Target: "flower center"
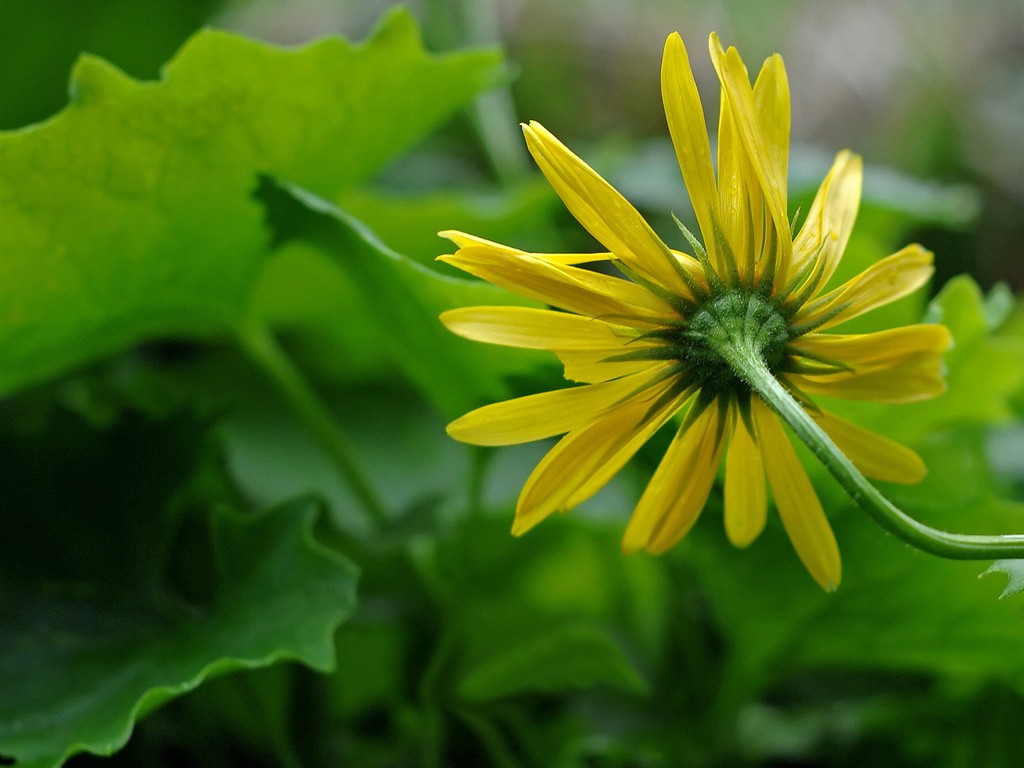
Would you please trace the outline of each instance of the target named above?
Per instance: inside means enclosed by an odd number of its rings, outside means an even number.
[[[696,384],[708,395],[739,395],[750,392],[750,386],[736,374],[728,358],[737,354],[757,355],[773,374],[785,359],[790,333],[785,319],[774,304],[760,295],[729,291],[707,301],[690,318],[681,336],[679,347],[680,359],[687,364]]]

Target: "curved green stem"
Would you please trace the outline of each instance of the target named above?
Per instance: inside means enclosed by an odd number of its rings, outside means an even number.
[[[841,451],[824,431],[771,373],[754,346],[741,337],[733,336],[720,340],[716,347],[730,365],[790,427],[824,465],[856,503],[892,534],[915,547],[941,557],[967,560],[1024,559],[1024,535],[970,535],[950,533],[930,527],[908,516],[884,497],[863,475]]]
[[[355,495],[366,511],[379,526],[387,522],[386,508],[366,479],[356,460],[354,451],[343,432],[339,428],[336,420],[300,371],[286,354],[270,331],[259,322],[251,321],[238,328],[238,338],[246,353],[270,378],[298,416],[327,452]]]

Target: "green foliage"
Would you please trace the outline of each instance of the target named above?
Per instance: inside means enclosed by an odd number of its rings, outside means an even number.
[[[72,104],[48,122],[3,135],[0,156],[5,191],[0,216],[4,219],[0,283],[5,339],[0,392],[11,392],[147,338],[228,333],[242,318],[269,241],[260,206],[251,196],[260,175],[291,181],[330,197],[364,179],[438,123],[494,77],[498,60],[490,53],[461,54],[435,59],[422,52],[411,17],[397,12],[361,47],[333,38],[295,50],[278,49],[221,32],[197,33],[168,65],[160,83],[139,83],[97,57],[80,57],[71,76]]]
[[[83,56],[72,71],[72,104],[46,122],[0,135],[0,325],[0,453],[4,556],[0,571],[0,755],[25,766],[92,764],[84,751],[123,765],[442,766],[1015,765],[1024,706],[1020,569],[1010,560],[989,568],[1009,577],[1000,601],[997,579],[978,579],[979,564],[938,560],[897,543],[860,512],[808,454],[803,457],[836,530],[845,563],[842,588],[828,596],[806,577],[774,513],[763,536],[744,551],[727,545],[718,488],[688,539],[665,557],[623,556],[618,542],[630,510],[660,455],[656,441],[593,501],[517,540],[508,535],[516,495],[545,446],[480,450],[447,439],[445,421],[482,403],[563,385],[551,356],[465,342],[444,331],[436,316],[447,307],[522,301],[433,262],[448,246],[435,232],[454,227],[520,247],[555,252],[591,247],[537,176],[485,185],[477,134],[450,125],[442,140],[420,142],[499,77],[501,62],[494,52],[425,53],[410,15],[397,11],[361,45],[334,38],[287,50],[217,30],[194,34],[153,83],[134,79],[100,58]],[[956,341],[947,358],[949,392],[931,401],[900,406],[834,402],[827,407],[918,450],[931,470],[922,484],[883,490],[913,517],[946,530],[992,533],[1024,531],[1024,469],[1019,452],[1024,398],[1024,308],[1005,287],[984,294],[971,277],[945,283],[930,303],[922,291],[840,329],[854,333],[924,319],[948,325]],[[844,280],[901,246],[911,229],[968,232],[979,201],[973,188],[919,180],[870,166],[860,221],[834,281]],[[685,199],[668,142],[617,143],[596,162],[637,204],[663,215]],[[800,147],[793,160],[792,196],[806,206],[829,160]],[[280,366],[254,352],[254,339],[269,340]],[[122,63],[135,75],[156,65],[126,54]]]
[[[559,627],[526,639],[517,639],[466,673],[457,690],[458,694],[469,702],[482,702],[530,692],[559,692],[575,688],[587,688],[603,682],[630,691],[644,690],[643,682],[625,660],[621,652],[605,634],[584,625]]]
[[[164,425],[126,414],[105,431],[92,428],[73,415],[54,413],[44,433],[7,438],[3,443],[3,508],[17,512],[22,523],[6,535],[5,579],[0,587],[0,613],[5,619],[4,653],[0,659],[0,744],[24,766],[48,766],[82,750],[108,755],[126,743],[136,718],[218,674],[295,659],[325,671],[333,667],[332,633],[354,608],[357,570],[349,561],[312,540],[315,504],[302,499],[262,514],[245,516],[223,509],[206,518],[192,507],[203,504],[202,477],[194,478],[191,491],[179,492],[197,448],[196,431],[188,419]],[[122,475],[119,483],[106,481],[113,467]]]

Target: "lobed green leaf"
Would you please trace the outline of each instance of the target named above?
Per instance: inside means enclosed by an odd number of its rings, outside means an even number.
[[[6,562],[0,585],[0,611],[4,624],[4,652],[0,657],[0,740],[3,755],[17,759],[19,766],[52,766],[81,751],[110,755],[126,743],[136,720],[168,700],[196,688],[208,677],[291,659],[325,672],[334,666],[333,633],[354,609],[357,568],[313,539],[312,529],[319,510],[309,499],[301,499],[252,517],[221,510],[211,514],[179,492],[198,446],[195,428],[187,418],[167,426],[124,414],[109,430],[97,431],[58,411],[40,437],[7,435],[0,446],[5,475],[1,504],[19,515],[20,524],[5,531]]]
[[[155,337],[204,337],[230,333],[243,314],[269,242],[261,208],[252,197],[260,175],[289,180],[331,197],[363,180],[452,113],[495,77],[498,61],[495,53],[478,52],[432,57],[423,50],[412,18],[405,12],[392,13],[368,42],[357,46],[341,39],[326,39],[298,49],[284,49],[211,30],[197,33],[167,66],[159,82],[138,82],[96,57],[82,56],[71,75],[72,104],[49,121],[0,135],[0,219],[0,316],[6,349],[0,361],[0,395],[10,393],[135,343]]]

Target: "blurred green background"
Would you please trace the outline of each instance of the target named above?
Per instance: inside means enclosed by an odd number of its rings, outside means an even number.
[[[975,578],[988,564],[939,561],[898,544],[856,511],[820,469],[811,470],[844,553],[844,583],[837,595],[823,595],[801,569],[774,514],[763,539],[744,552],[725,542],[717,490],[689,539],[662,559],[619,554],[620,531],[667,441],[655,439],[613,484],[581,509],[515,540],[508,535],[516,494],[545,445],[482,451],[453,443],[442,431],[445,420],[488,400],[562,386],[560,370],[544,357],[450,344],[432,321],[439,307],[500,299],[432,261],[447,246],[435,232],[455,227],[530,250],[591,250],[594,246],[531,167],[516,123],[537,118],[599,170],[670,236],[669,212],[690,214],[663,120],[657,73],[665,36],[678,29],[687,44],[710,124],[716,125],[718,85],[704,50],[710,30],[737,46],[751,70],[774,51],[783,54],[794,98],[790,209],[807,205],[836,151],[849,147],[866,158],[865,200],[839,281],[913,239],[936,251],[937,274],[928,292],[856,322],[860,331],[931,317],[949,324],[958,342],[948,359],[951,391],[931,404],[843,406],[842,412],[919,450],[932,470],[924,484],[883,490],[923,521],[962,532],[1024,531],[1024,313],[1012,297],[1024,288],[1024,11],[1018,1],[870,2],[427,0],[407,3],[432,53],[499,47],[506,60],[500,72],[455,86],[465,62],[432,92],[403,95],[410,105],[438,102],[439,127],[424,116],[417,141],[366,179],[357,168],[336,184],[311,161],[307,180],[269,171],[244,189],[256,214],[196,184],[197,207],[210,216],[167,246],[241,257],[230,226],[252,214],[272,232],[246,297],[340,425],[359,471],[386,508],[383,527],[363,511],[358,493],[257,365],[228,335],[179,329],[103,346],[60,371],[26,377],[0,404],[4,565],[0,566],[0,652],[0,756],[10,739],[39,748],[39,765],[66,749],[116,753],[111,759],[77,754],[70,766],[679,766],[1017,766],[1024,763],[1024,603],[1020,594],[998,601],[1002,575]],[[194,30],[206,25],[289,47],[332,34],[362,41],[394,3],[368,1],[0,0],[0,128],[11,130],[51,117],[68,103],[68,73],[81,51],[99,55],[135,78],[152,81]],[[325,215],[274,182],[306,183],[345,212]],[[359,123],[366,114],[334,115],[329,104],[302,119]],[[112,219],[94,223],[116,243],[133,223]],[[270,101],[264,119],[300,122]],[[222,96],[211,67],[211,114]],[[471,82],[499,82],[471,100]],[[4,293],[6,327],[17,298]]]

